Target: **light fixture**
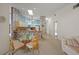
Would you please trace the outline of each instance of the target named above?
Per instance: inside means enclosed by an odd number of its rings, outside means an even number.
[[[21,9],[24,10],[24,8]]]
[[[33,11],[32,10],[28,10],[29,15],[33,15]]]
[[[46,18],[47,21],[49,18]]]
[[[36,8],[33,9],[36,10]]]

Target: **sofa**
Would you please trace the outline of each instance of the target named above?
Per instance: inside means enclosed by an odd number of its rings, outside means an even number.
[[[79,55],[79,37],[75,37],[73,38],[63,38],[62,41],[62,50],[66,53],[64,54],[71,55]]]

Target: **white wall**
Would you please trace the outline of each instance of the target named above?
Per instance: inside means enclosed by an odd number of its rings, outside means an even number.
[[[9,40],[9,35],[8,37],[9,29],[9,9],[8,4],[0,4],[0,16],[4,16],[6,18],[5,22],[1,23],[0,24],[0,54],[2,54],[6,52],[7,50],[8,52]]]
[[[79,8],[78,8],[74,10],[73,7],[74,4],[69,4],[71,5],[67,6],[56,12],[54,13],[56,13],[56,17],[54,16],[52,16],[52,18],[51,23],[50,27],[52,31],[49,33],[54,33],[53,29],[52,25],[53,27],[52,23],[54,23],[52,21],[54,20],[58,20],[59,24],[58,25],[58,33],[60,38],[63,37],[77,36],[79,36]]]

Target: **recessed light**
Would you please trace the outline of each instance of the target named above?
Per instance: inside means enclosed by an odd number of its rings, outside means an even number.
[[[36,8],[33,9],[36,10]]]
[[[24,10],[24,8],[21,9]]]
[[[29,15],[33,15],[33,11],[32,10],[28,10]]]
[[[46,18],[47,21],[49,18]]]

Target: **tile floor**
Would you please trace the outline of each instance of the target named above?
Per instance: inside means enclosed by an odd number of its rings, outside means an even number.
[[[48,38],[44,39],[45,40],[41,39],[39,42],[39,51],[40,51],[39,55],[65,55],[63,51],[62,50],[61,45],[61,41],[56,39]],[[19,50],[14,54],[17,55],[38,55],[37,50],[34,54],[31,52],[27,52],[29,53],[25,52],[24,54],[24,50]]]

